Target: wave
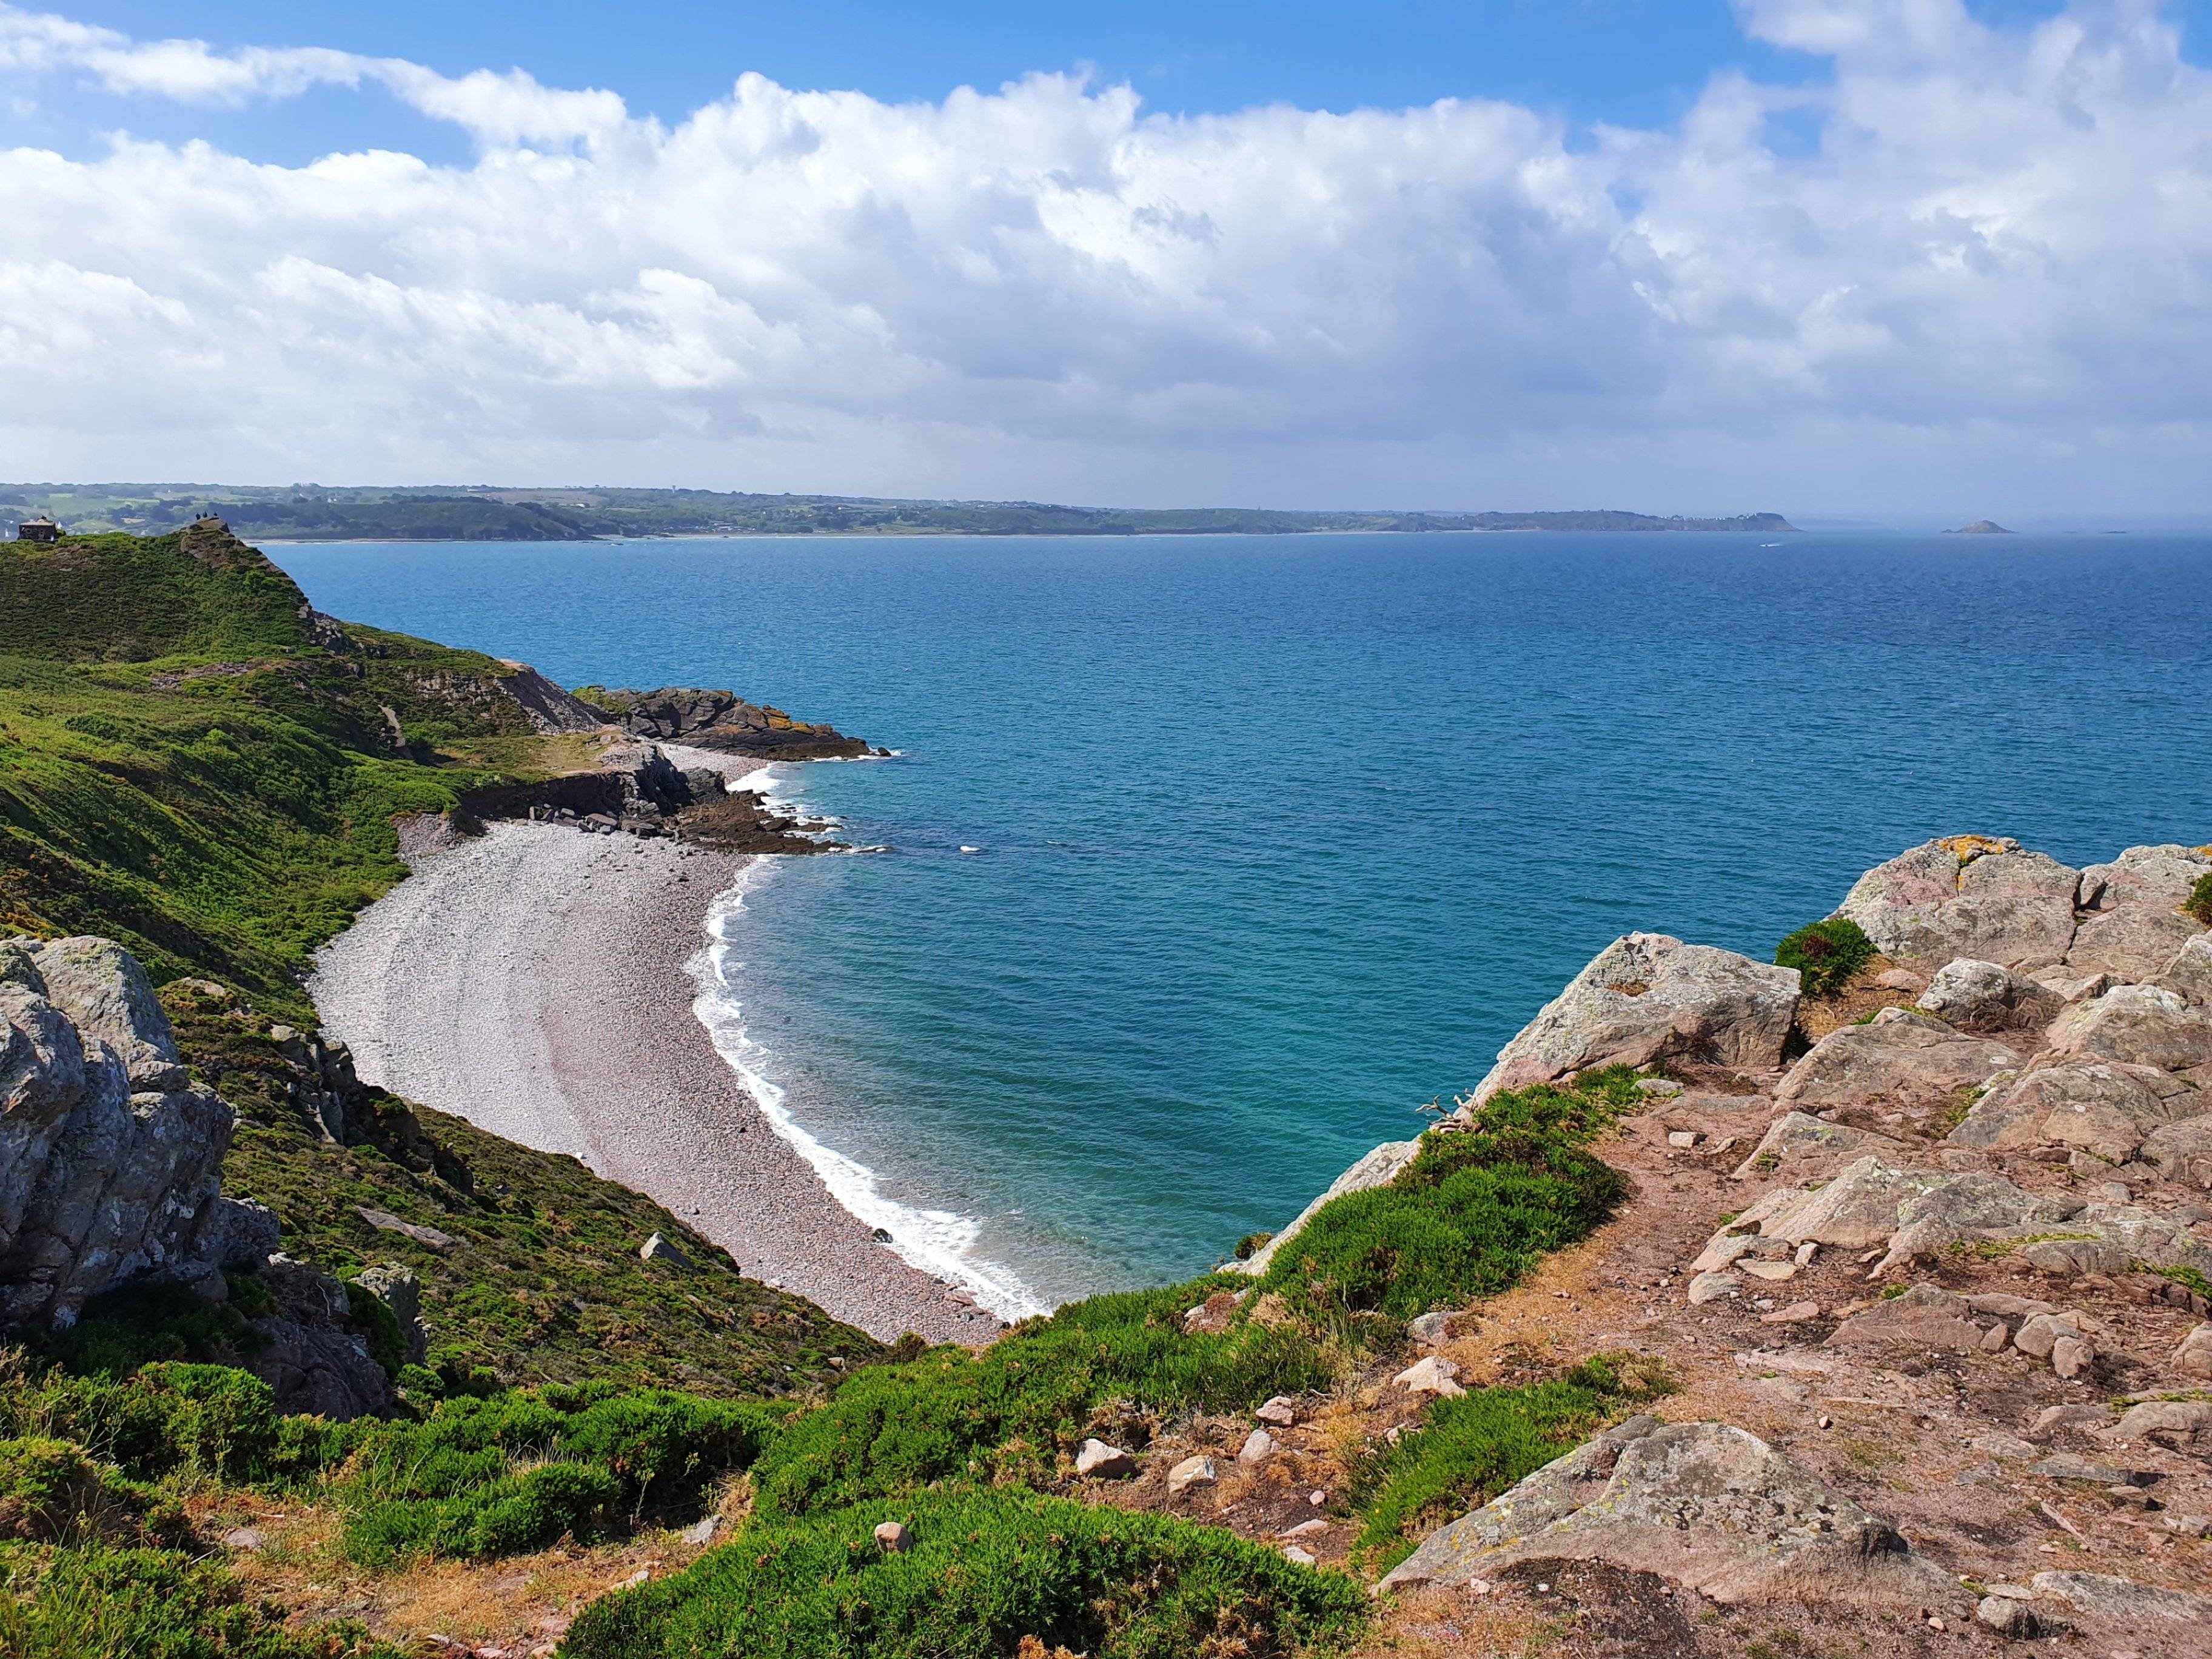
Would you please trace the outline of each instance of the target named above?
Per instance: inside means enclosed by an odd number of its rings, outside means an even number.
[[[732,979],[734,923],[744,908],[744,896],[775,866],[764,859],[749,864],[731,889],[716,897],[707,927],[713,943],[690,965],[699,992],[692,1007],[716,1048],[775,1130],[813,1168],[839,1205],[871,1228],[889,1235],[889,1248],[920,1271],[965,1287],[981,1306],[1009,1322],[1051,1310],[1018,1276],[1001,1264],[980,1259],[971,1254],[982,1231],[979,1220],[954,1212],[908,1206],[884,1194],[874,1170],[817,1139],[794,1119],[787,1105],[787,1091],[763,1073],[772,1052],[747,1035]]]

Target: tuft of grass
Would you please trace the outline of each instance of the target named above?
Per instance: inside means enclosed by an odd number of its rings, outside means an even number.
[[[2212,1282],[2202,1271],[2185,1266],[2148,1267],[2148,1270],[2203,1297],[2212,1299]]]
[[[191,1528],[180,1506],[144,1483],[132,1481],[88,1457],[77,1444],[46,1437],[0,1439],[0,1539],[55,1544],[100,1541],[111,1544],[188,1546],[192,1542]]]
[[[2188,896],[2180,907],[2181,912],[2206,927],[2212,927],[2212,872],[2208,872],[2195,882]]]
[[[1404,1558],[1426,1532],[1486,1503],[1577,1445],[1628,1403],[1653,1400],[1672,1387],[1662,1369],[1622,1356],[1595,1356],[1553,1380],[1527,1386],[1478,1390],[1433,1403],[1419,1431],[1376,1451],[1356,1469],[1352,1498],[1364,1523],[1354,1546],[1387,1568]]]
[[[1400,1319],[1509,1288],[1541,1255],[1585,1236],[1605,1218],[1625,1189],[1621,1176],[1585,1149],[1636,1103],[1635,1073],[1626,1066],[1586,1075],[1566,1087],[1542,1085],[1493,1097],[1470,1126],[1430,1130],[1417,1157],[1390,1186],[1334,1200],[1275,1255],[1261,1285],[1312,1317],[1327,1322],[1370,1312]]]
[[[592,1603],[575,1620],[562,1650],[569,1659],[987,1659],[1061,1648],[1104,1659],[1183,1659],[1206,1655],[1261,1659],[1340,1650],[1364,1622],[1365,1595],[1350,1577],[1295,1565],[1267,1547],[1166,1516],[1091,1507],[1022,1491],[919,1493],[905,1503],[867,1504],[755,1526],[679,1575]],[[900,1521],[913,1535],[909,1552],[884,1553],[872,1530],[884,1520]]]
[[[126,1376],[73,1374],[59,1365],[35,1371],[21,1354],[13,1353],[0,1373],[0,1431],[14,1436],[48,1436],[67,1440],[136,1480],[149,1480],[182,1474],[236,1483],[284,1485],[308,1478],[343,1456],[368,1424],[331,1424],[321,1419],[277,1414],[270,1386],[247,1372],[226,1365],[163,1361],[144,1366]]]
[[[1799,969],[1803,994],[1818,998],[1832,993],[1870,961],[1875,954],[1874,946],[1858,923],[1847,918],[1830,918],[1810,924],[1788,935],[1777,948],[1774,960],[1778,965]]]

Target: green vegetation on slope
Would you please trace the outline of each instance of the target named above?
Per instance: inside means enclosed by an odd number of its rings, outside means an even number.
[[[229,981],[304,1024],[311,1015],[294,975],[310,952],[399,877],[393,815],[449,810],[461,789],[490,780],[490,773],[440,763],[431,748],[442,739],[512,738],[530,731],[519,706],[495,689],[507,670],[494,659],[315,619],[293,582],[252,549],[205,526],[155,539],[105,536],[45,546],[0,544],[0,927],[41,934],[97,932],[125,942],[159,981],[191,971]],[[391,736],[396,718],[412,747]]]
[[[1346,1195],[1328,1205],[1298,1236],[1279,1249],[1261,1284],[1316,1319],[1374,1311],[1402,1319],[1506,1289],[1540,1255],[1585,1236],[1610,1210],[1624,1189],[1620,1175],[1587,1152],[1588,1144],[1635,1100],[1634,1072],[1618,1066],[1560,1088],[1542,1085],[1493,1097],[1470,1127],[1449,1121],[1429,1132],[1412,1164],[1388,1187]]]
[[[586,1540],[650,1512],[693,1519],[707,1483],[748,1467],[776,1431],[782,1409],[656,1390],[627,1392],[600,1385],[503,1392],[490,1398],[448,1400],[419,1424],[398,1423],[367,1435],[340,1487],[349,1516],[344,1545],[356,1559],[374,1563],[414,1552],[452,1557],[496,1556],[544,1547],[568,1536]]]
[[[2198,878],[2192,886],[2190,895],[2180,908],[2184,914],[2208,927],[2212,927],[2212,873]]]
[[[1665,1390],[1663,1376],[1616,1358],[1601,1356],[1584,1362],[1559,1378],[1524,1387],[1486,1389],[1434,1403],[1419,1431],[1376,1451],[1358,1474],[1354,1496],[1364,1523],[1355,1545],[1386,1569],[1403,1559],[1428,1531],[1480,1506],[1578,1444],[1613,1415],[1621,1402],[1647,1401]]]
[[[1018,1490],[921,1493],[903,1503],[838,1510],[750,1530],[680,1576],[595,1602],[580,1616],[562,1650],[572,1659],[997,1659],[1066,1650],[1106,1659],[1193,1659],[1209,1655],[1261,1658],[1336,1648],[1359,1627],[1365,1596],[1352,1579],[1295,1566],[1269,1548],[1170,1518],[1091,1507]],[[890,1519],[909,1528],[912,1550],[887,1555],[874,1542],[872,1526]]]
[[[1788,935],[1778,946],[1774,960],[1778,965],[1800,970],[1802,991],[1808,996],[1820,997],[1837,988],[1870,961],[1875,954],[1873,945],[1858,923],[1847,918],[1831,918],[1808,925]]]
[[[267,1023],[229,994],[189,980],[166,987],[163,999],[187,1058],[240,1114],[223,1174],[226,1190],[270,1204],[282,1219],[288,1250],[345,1279],[372,1266],[404,1266],[417,1276],[432,1335],[427,1365],[453,1386],[483,1372],[507,1383],[609,1382],[736,1395],[777,1394],[829,1379],[831,1357],[856,1362],[882,1352],[881,1346],[799,1297],[744,1278],[729,1255],[641,1194],[595,1176],[575,1158],[524,1149],[457,1119],[366,1089],[349,1112],[348,1145],[332,1144],[296,1091],[309,1081],[269,1038]],[[638,1249],[655,1231],[678,1246],[690,1264],[641,1260]],[[428,1231],[445,1243],[392,1229],[391,1219]]]
[[[301,1632],[290,1629],[282,1609],[249,1600],[221,1565],[180,1552],[100,1547],[73,1549],[0,1545],[0,1659],[401,1659],[399,1650],[371,1640],[359,1626],[325,1625]]]

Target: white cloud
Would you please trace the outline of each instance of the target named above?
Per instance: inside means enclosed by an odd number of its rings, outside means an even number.
[[[116,140],[90,160],[25,148],[0,154],[0,361],[51,395],[4,437],[15,475],[588,480],[1127,500],[1832,507],[1929,506],[2211,507],[2201,465],[2212,408],[2212,92],[2154,5],[2087,1],[2034,29],[1985,27],[1954,0],[1744,0],[1747,33],[1832,59],[1832,77],[1810,91],[1721,74],[1674,126],[1577,136],[1526,108],[1478,100],[1339,116],[1278,106],[1188,118],[1146,115],[1131,92],[1050,75],[921,105],[789,90],[751,75],[672,129],[630,117],[617,95],[317,50],[220,53],[196,42],[147,42],[0,5],[0,63],[24,88],[75,76],[131,97],[224,104],[372,84],[474,137],[467,166],[373,150],[283,167],[208,147]]]

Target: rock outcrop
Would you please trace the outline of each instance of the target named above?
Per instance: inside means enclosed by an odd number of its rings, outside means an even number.
[[[2005,1150],[2054,1143],[2075,1146],[2116,1165],[2132,1157],[2147,1138],[2164,1127],[2201,1116],[2212,1101],[2164,1071],[2089,1059],[2042,1066],[2011,1081],[2002,1081],[1976,1103],[1948,1138],[1960,1147]]]
[[[271,1385],[278,1409],[289,1413],[318,1414],[340,1421],[385,1410],[392,1401],[391,1380],[370,1356],[364,1338],[348,1328],[353,1316],[352,1292],[335,1278],[279,1254],[269,1256],[259,1275],[274,1298],[274,1312],[252,1322],[262,1345],[238,1362]],[[412,1345],[411,1335],[403,1328],[403,1338]]]
[[[2116,980],[2140,981],[2155,977],[2189,939],[2205,930],[2180,909],[2197,882],[2212,872],[2212,854],[2202,848],[2164,845],[2127,848],[2111,862],[2082,870],[2079,904],[2085,914],[2067,958],[2078,972],[2107,971]]]
[[[1994,962],[2008,968],[2057,963],[2065,958],[2074,934],[2080,872],[2007,839],[1968,836],[1931,840],[1869,872],[1856,882],[1835,915],[1856,921],[1878,949],[1895,959],[1942,963],[1962,958]]]
[[[770,759],[848,758],[872,753],[865,741],[842,736],[830,726],[794,721],[780,708],[749,703],[726,690],[665,688],[647,692],[590,690],[592,703],[612,722],[638,738],[677,742],[722,752]]]
[[[88,1298],[131,1280],[162,1274],[220,1297],[222,1268],[256,1262],[276,1245],[273,1216],[221,1196],[217,1176],[235,1121],[231,1108],[213,1092],[191,1086],[166,1018],[137,961],[110,940],[75,937],[44,943],[20,939],[0,942],[0,1320],[70,1324]]]
[[[2151,984],[2123,984],[2069,1008],[2051,1028],[2048,1045],[2056,1055],[2087,1057],[2176,1072],[2212,1063],[2212,1016],[2174,991]]]
[[[1800,998],[1797,970],[1758,963],[1725,949],[1691,945],[1665,935],[1633,933],[1614,942],[1583,969],[1568,988],[1505,1046],[1469,1101],[1470,1110],[1498,1091],[1551,1081],[1583,1070],[1616,1065],[1645,1066],[1675,1057],[1754,1073],[1778,1068]]]
[[[1961,1030],[1986,1034],[2042,1029],[2063,1011],[2066,999],[2039,981],[2014,974],[1997,963],[1959,958],[1939,969],[1915,1006]]]
[[[611,723],[605,713],[579,699],[527,665],[518,661],[501,659],[512,672],[495,684],[518,704],[533,728],[544,734],[598,731]]]
[[[2021,1064],[2021,1053],[1993,1040],[1961,1032],[1931,1014],[1891,1006],[1880,1011],[1868,1024],[1844,1027],[1825,1036],[1798,1060],[1774,1091],[1777,1102],[1812,1109],[1848,1103],[1929,1104],[1943,1100],[1962,1088],[1982,1085],[2000,1071]]]
[[[1647,1416],[1624,1423],[1540,1470],[1486,1506],[1436,1532],[1382,1582],[1386,1588],[1465,1583],[1524,1560],[1596,1560],[1627,1571],[1654,1572],[1723,1604],[1787,1598],[1877,1607],[1901,1600],[1960,1609],[1969,1605],[1955,1580],[1913,1553],[1896,1529],[1741,1428],[1714,1422],[1662,1425]]]

